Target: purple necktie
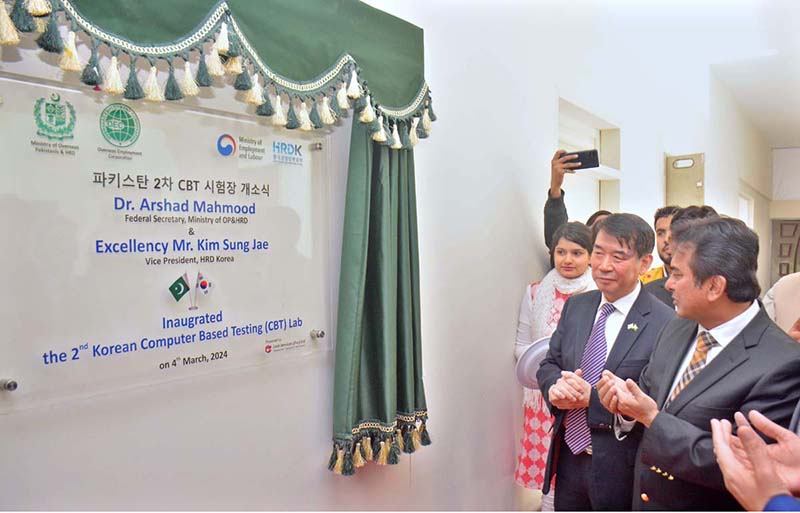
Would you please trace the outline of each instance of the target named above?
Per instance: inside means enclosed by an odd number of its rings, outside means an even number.
[[[606,318],[616,309],[612,303],[604,303],[601,308],[599,317],[595,323],[583,354],[580,365],[583,379],[593,386],[599,381],[606,360],[607,344],[605,334]],[[586,450],[591,444],[591,433],[587,420],[587,408],[568,410],[566,417],[566,424],[565,441],[573,454],[578,454]]]

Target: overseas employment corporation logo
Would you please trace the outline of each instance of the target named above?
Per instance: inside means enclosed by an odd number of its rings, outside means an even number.
[[[36,101],[34,108],[34,115],[37,128],[37,135],[53,140],[63,140],[73,138],[76,119],[76,115],[75,110],[71,103],[62,100],[59,94],[52,93],[49,100],[41,98]]]
[[[217,149],[220,154],[225,157],[230,156],[235,154],[237,149],[237,144],[235,138],[228,134],[222,134],[217,141]]]
[[[140,122],[134,110],[124,104],[119,103],[115,103],[106,107],[101,113],[99,123],[101,133],[105,140],[110,144],[117,147],[128,147],[134,144],[138,140],[141,130]]]

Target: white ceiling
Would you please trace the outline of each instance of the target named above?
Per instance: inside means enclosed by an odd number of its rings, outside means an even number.
[[[722,64],[713,64],[712,71],[732,93],[743,110],[772,148],[800,147],[800,55],[772,55],[753,59]]]

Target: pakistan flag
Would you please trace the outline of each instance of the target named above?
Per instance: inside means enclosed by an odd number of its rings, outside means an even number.
[[[188,278],[186,274],[182,275],[169,287],[169,291],[175,299],[176,301],[180,301],[180,300],[190,289],[188,282]]]

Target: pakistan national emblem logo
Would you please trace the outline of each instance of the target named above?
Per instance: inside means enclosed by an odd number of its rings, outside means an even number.
[[[37,127],[37,135],[53,140],[63,140],[73,138],[76,119],[76,115],[75,110],[71,103],[65,100],[63,102],[59,94],[52,93],[49,100],[41,98],[36,101],[34,108],[34,115]]]
[[[128,147],[134,144],[138,140],[141,130],[141,126],[138,117],[133,109],[124,104],[119,103],[115,103],[106,107],[101,113],[99,124],[102,135],[107,142],[116,147]]]

